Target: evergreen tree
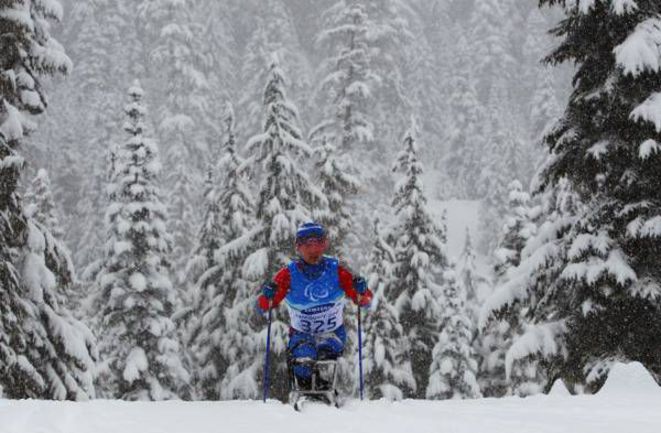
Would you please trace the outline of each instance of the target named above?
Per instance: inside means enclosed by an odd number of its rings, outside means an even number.
[[[511,5],[509,0],[484,0],[474,2],[470,20],[471,35],[470,39],[471,51],[473,55],[476,76],[480,78],[478,89],[481,101],[487,101],[490,90],[493,84],[493,80],[503,79],[508,82],[512,77],[515,62],[511,52],[508,37],[507,17],[509,12],[515,10]]]
[[[446,197],[467,198],[476,199],[479,195],[479,183],[474,181],[478,176],[480,157],[486,139],[485,135],[484,114],[477,97],[473,73],[468,52],[469,46],[460,28],[456,28],[460,34],[456,47],[456,59],[453,65],[454,74],[451,78],[451,91],[449,99],[449,118],[448,127],[445,138],[447,142],[448,149],[443,161],[443,172],[442,183],[453,185],[450,187],[444,187],[441,194]]]
[[[477,323],[479,315],[479,306],[481,302],[481,295],[489,284],[486,277],[478,270],[476,262],[477,258],[474,249],[470,230],[467,226],[463,252],[460,255],[455,266],[455,270],[457,282],[466,295],[466,307],[469,312],[469,318],[473,324]]]
[[[393,289],[393,268],[395,260],[395,251],[380,228],[378,218],[374,223],[374,233],[375,239],[369,262],[365,270],[368,277],[368,286],[374,290],[373,311],[367,316],[366,325],[365,356],[365,382],[368,387],[368,394],[373,398],[385,398],[391,400],[401,400],[406,395],[412,395],[415,385],[410,361],[407,356],[410,344],[405,337],[402,326],[399,322],[397,311],[393,305],[388,302],[390,293]]]
[[[556,317],[565,317],[567,360],[561,366],[561,374],[571,382],[585,380],[585,371],[615,356],[640,361],[655,374],[661,373],[661,363],[658,351],[648,349],[661,344],[660,279],[657,256],[661,245],[661,192],[658,187],[660,127],[658,90],[661,83],[660,55],[657,42],[661,37],[661,3],[649,0],[633,2],[593,1],[574,6],[561,4],[566,17],[554,32],[564,40],[547,58],[551,62],[573,61],[577,66],[574,81],[574,89],[559,125],[546,138],[554,158],[544,173],[545,185],[551,187],[566,177],[587,207],[566,237],[571,243],[561,276],[563,284],[547,301],[556,311]],[[542,0],[541,5],[556,5],[556,1]]]
[[[567,180],[561,180],[556,187],[548,190],[541,196],[542,208],[537,221],[538,227],[535,235],[530,238],[521,252],[521,263],[516,267],[508,270],[482,308],[480,316],[480,328],[487,327],[484,348],[489,357],[482,371],[486,376],[485,394],[490,395],[518,394],[525,395],[538,392],[548,385],[548,380],[558,373],[558,364],[566,354],[566,345],[563,336],[566,331],[566,317],[560,315],[556,304],[549,301],[567,285],[561,277],[567,259],[570,241],[566,237],[582,212],[583,206]]]
[[[234,19],[229,2],[195,2],[192,20],[200,24],[200,52],[204,54],[200,67],[207,78],[208,84],[208,102],[207,113],[223,113],[226,101],[233,100],[237,97],[237,76],[239,71],[234,67],[241,62],[238,53],[239,48],[232,23]],[[218,142],[218,137],[223,135],[223,122],[219,122],[215,117],[207,114],[201,120],[205,123],[201,124],[205,134],[204,141],[210,145]]]
[[[338,156],[336,147],[325,139],[314,151],[318,158],[315,163],[318,179],[318,184],[322,192],[328,200],[328,208],[316,213],[316,218],[328,228],[328,235],[331,242],[331,251],[343,258],[348,257],[347,250],[344,246],[345,240],[352,232],[351,216],[349,212],[347,201],[347,195],[358,191],[359,181],[344,169]]]
[[[508,319],[494,317],[490,319],[486,326],[480,333],[475,345],[479,363],[478,372],[478,381],[482,394],[486,397],[501,397],[512,394],[511,378],[507,377],[506,370],[506,356],[514,340],[520,333],[520,322],[518,318],[519,312],[508,313]]]
[[[279,67],[275,56],[269,69],[269,75],[264,94],[264,121],[263,132],[250,138],[247,146],[263,172],[263,180],[260,186],[256,212],[257,224],[245,235],[226,246],[227,253],[237,256],[247,255],[243,268],[243,276],[254,284],[261,283],[271,278],[279,268],[288,264],[297,226],[312,217],[312,210],[327,207],[328,203],[322,192],[315,187],[300,167],[301,161],[311,155],[312,149],[303,141],[297,122],[296,107],[286,98],[284,73]],[[273,379],[272,388],[274,398],[287,400],[288,390],[285,356],[287,326],[280,318],[280,312],[275,312],[272,330],[274,345],[271,349],[274,355],[272,365],[275,370],[271,375]]]
[[[520,182],[516,180],[509,184],[508,204],[509,208],[500,238],[499,246],[495,252],[495,264],[494,269],[496,278],[501,282],[507,279],[507,273],[508,269],[519,266],[521,259],[521,252],[525,246],[527,241],[535,234],[536,229],[535,224],[531,221],[534,216],[530,201],[530,195],[524,191]]]
[[[370,43],[368,39],[368,29],[373,25],[366,13],[364,6],[357,2],[341,1],[336,3],[325,12],[323,18],[325,27],[317,38],[317,45],[329,52],[328,57],[322,63],[322,77],[318,92],[321,106],[326,107],[321,123],[314,127],[310,135],[312,141],[319,140],[321,136],[327,137],[338,149],[343,154],[351,154],[354,158],[365,155],[373,144],[374,138],[374,128],[367,109],[367,105],[374,91],[374,86],[380,79],[370,67]]]
[[[482,210],[480,214],[482,234],[481,239],[481,246],[483,251],[490,252],[494,250],[498,241],[499,229],[505,217],[507,210],[508,187],[513,180],[519,178],[524,164],[524,157],[523,144],[509,115],[502,110],[502,101],[506,99],[506,90],[504,81],[497,81],[491,90],[488,109],[489,120],[487,134],[487,145],[482,155],[481,171],[479,184],[483,199],[481,204]]]
[[[445,271],[441,305],[440,334],[432,352],[432,361],[429,371],[429,380],[425,395],[428,399],[473,398],[481,397],[479,386],[476,378],[477,364],[472,346],[473,332],[473,325],[466,307],[466,294],[461,285],[457,282],[453,270]]]
[[[117,153],[114,188],[111,192],[112,201],[108,209],[109,236],[104,267],[97,279],[100,291],[95,295],[94,302],[101,339],[100,346],[102,361],[99,380],[105,396],[133,400],[162,400],[185,396],[189,373],[182,366],[180,349],[171,317],[175,300],[175,292],[170,279],[167,259],[172,241],[165,228],[166,212],[161,200],[157,180],[160,164],[158,160],[156,143],[144,136],[146,110],[142,102],[143,92],[137,82],[129,90],[130,101],[125,109],[128,120],[123,127],[129,136]]]
[[[0,25],[5,35],[0,42],[0,123],[0,247],[0,395],[9,398],[58,399],[83,400],[94,397],[93,376],[95,357],[94,339],[88,328],[76,320],[65,307],[62,293],[75,277],[65,249],[41,223],[26,216],[16,187],[25,164],[18,151],[26,132],[34,127],[28,116],[42,113],[46,107],[46,98],[40,80],[41,76],[69,72],[71,64],[62,47],[50,34],[49,20],[60,21],[62,17],[62,6],[56,1],[37,0],[30,2],[11,0],[0,4]]]
[[[330,171],[334,165],[339,173],[345,171],[363,178],[372,170],[364,170],[361,162],[367,159],[374,145],[374,126],[367,106],[373,99],[373,93],[380,79],[371,68],[371,43],[368,38],[368,30],[373,24],[367,14],[365,6],[359,2],[343,0],[335,3],[323,13],[322,19],[324,28],[317,37],[316,46],[325,53],[320,69],[320,84],[316,94],[319,106],[324,107],[320,121],[311,131],[310,138],[313,143],[324,143],[320,149],[322,158],[327,161],[322,187],[330,201],[330,214],[344,213],[334,218],[329,215],[326,219],[336,219],[339,225],[332,221],[325,222],[332,228],[337,227],[339,232],[335,245],[344,245],[346,235],[351,232],[351,215],[361,214],[356,209],[356,204],[350,202],[351,195],[356,194],[361,187],[357,179],[350,179],[346,175],[342,175],[344,185],[338,185]],[[359,234],[348,239],[351,250],[356,251],[365,240]],[[359,254],[353,253],[354,262],[359,260]],[[337,187],[345,190],[337,196]],[[338,152],[334,155],[329,153],[333,148]],[[346,206],[353,207],[350,213]]]
[[[411,3],[413,21],[409,24],[416,44],[411,44],[408,53],[408,60],[403,66],[403,71],[405,91],[410,98],[414,113],[420,122],[421,133],[425,134],[429,143],[443,143],[445,130],[450,126],[448,119],[449,82],[452,75],[450,67],[452,57],[450,51],[451,45],[445,42],[455,38],[457,34],[452,34],[453,27],[449,11],[450,4],[446,2],[408,2]],[[438,161],[443,153],[444,146],[431,147],[424,153],[431,156],[434,161]]]
[[[32,218],[51,233],[57,239],[62,239],[64,231],[60,223],[59,212],[57,208],[52,194],[50,178],[48,172],[44,169],[40,169],[35,177],[32,181],[30,188],[26,195],[26,201],[30,204],[26,210],[27,216]]]
[[[72,56],[77,60],[72,76],[76,85],[72,88],[62,88],[61,103],[54,114],[57,126],[53,135],[45,138],[50,142],[63,143],[68,139],[59,137],[69,131],[76,132],[71,138],[78,147],[77,152],[84,153],[85,157],[76,162],[82,170],[83,176],[76,188],[75,215],[67,229],[67,241],[72,248],[74,261],[83,270],[103,256],[103,231],[104,211],[108,204],[104,195],[99,193],[106,186],[108,145],[122,140],[116,125],[122,123],[121,110],[116,110],[123,105],[121,94],[115,89],[123,88],[129,79],[127,72],[131,66],[124,62],[129,58],[127,54],[135,44],[117,44],[118,40],[127,38],[135,31],[128,21],[129,17],[119,0],[106,0],[102,2],[76,2],[72,7],[72,21],[70,40]],[[79,110],[72,114],[67,108],[71,106],[96,107],[92,110]],[[112,74],[105,73],[113,70]]]
[[[63,242],[64,230],[60,222],[59,213],[52,193],[49,173],[44,169],[39,169],[26,193],[26,200],[28,204],[25,211],[26,216],[31,219],[42,228],[47,230],[58,242],[57,247],[62,253],[57,258],[57,262],[51,261],[50,265],[57,275],[66,275],[66,283],[58,287],[64,306],[70,310],[75,317],[84,320],[78,307],[84,288],[76,275],[70,251]]]
[[[386,167],[388,162],[384,159],[387,154],[383,149],[390,149],[394,154],[397,150],[397,144],[401,136],[401,131],[407,129],[413,102],[406,93],[405,77],[401,66],[408,64],[410,60],[408,53],[413,51],[414,34],[410,28],[417,20],[414,11],[405,0],[364,0],[366,13],[372,23],[368,31],[375,55],[371,56],[371,68],[379,79],[380,84],[375,91],[375,103],[372,111],[374,120],[375,130],[379,132],[375,137],[378,146],[374,146],[369,161],[381,161]],[[379,173],[371,167],[366,168],[375,173],[374,177],[385,176],[387,172]],[[383,185],[382,193],[387,194],[391,185]]]
[[[290,11],[282,0],[263,0],[255,3],[249,25],[252,31],[248,38],[241,64],[240,76],[245,78],[241,84],[237,110],[241,119],[238,125],[239,134],[250,136],[261,127],[259,120],[263,107],[261,106],[263,85],[268,79],[268,72],[273,53],[276,53],[285,75],[292,79],[288,86],[291,101],[306,114],[310,111],[311,70],[298,37],[298,32],[292,20]]]
[[[406,133],[404,139],[404,149],[398,156],[393,169],[403,174],[402,178],[397,184],[393,205],[397,220],[392,232],[396,255],[393,269],[394,279],[388,301],[395,304],[404,333],[411,343],[409,355],[416,384],[415,397],[424,399],[429,377],[429,371],[432,360],[432,350],[435,343],[435,336],[438,331],[439,308],[438,301],[442,273],[448,265],[445,249],[446,236],[444,227],[438,227],[427,209],[422,183],[422,165],[417,158],[417,145],[414,135],[414,124]]]
[[[141,15],[148,17],[158,42],[151,51],[151,59],[159,68],[158,78],[164,91],[164,100],[158,113],[158,131],[164,150],[163,164],[166,169],[165,186],[170,193],[169,197],[170,231],[174,235],[173,255],[177,272],[177,285],[184,280],[185,259],[194,248],[195,228],[200,218],[195,209],[202,208],[200,192],[203,188],[206,161],[205,152],[210,144],[205,141],[205,127],[213,123],[208,114],[210,109],[209,82],[204,72],[205,59],[199,49],[201,30],[199,23],[193,21],[193,2],[189,0],[147,0],[141,7]]]
[[[333,3],[322,15],[322,30],[316,37],[316,48],[323,53],[317,75],[320,83],[316,91],[317,105],[323,108],[319,114],[317,123],[310,132],[310,138],[313,144],[322,143],[326,140],[337,149],[338,166],[355,176],[360,183],[370,183],[380,176],[375,169],[374,158],[383,158],[375,153],[380,139],[375,136],[375,119],[373,114],[380,110],[370,109],[369,105],[380,104],[376,97],[381,94],[383,79],[376,71],[373,64],[374,53],[382,38],[374,31],[379,26],[367,11],[371,6],[366,2],[351,0],[341,0]],[[367,209],[375,205],[368,199],[350,200],[352,195],[344,194],[351,209],[352,223],[360,226],[369,224]],[[369,241],[365,236],[366,232],[360,232],[348,240],[352,261],[356,263],[363,263],[366,258]]]
[[[506,374],[506,356],[515,338],[522,333],[520,318],[521,310],[513,307],[508,313],[506,320],[501,317],[494,317],[483,331],[480,346],[481,362],[479,379],[484,394],[488,396],[498,396],[515,394],[526,395],[540,391],[531,388],[519,389],[519,378],[510,376],[508,381]],[[494,286],[498,287],[509,281],[509,271],[520,265],[522,252],[527,242],[535,233],[536,227],[532,220],[533,214],[530,205],[530,197],[528,193],[524,192],[519,181],[512,181],[509,186],[509,210],[499,241],[499,245],[494,254],[495,258],[494,273],[495,279]]]
[[[232,109],[228,107],[225,121],[226,127],[223,153],[214,170],[213,186],[220,182],[218,187],[209,187],[206,217],[200,238],[200,244],[193,266],[198,269],[195,273],[195,295],[193,299],[193,313],[190,318],[186,339],[192,348],[199,371],[197,375],[198,384],[202,396],[207,399],[236,398],[247,398],[252,396],[242,388],[235,389],[230,377],[237,372],[242,372],[246,365],[243,354],[253,349],[254,344],[245,345],[253,336],[254,332],[243,309],[246,299],[252,300],[249,292],[250,286],[241,275],[241,257],[226,256],[218,251],[221,246],[241,237],[253,226],[253,201],[248,185],[247,166],[237,152],[234,131],[234,115]]]

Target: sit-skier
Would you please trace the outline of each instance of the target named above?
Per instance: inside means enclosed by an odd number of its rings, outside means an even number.
[[[364,309],[369,307],[373,296],[364,278],[354,275],[334,257],[324,256],[329,244],[325,229],[319,224],[311,222],[300,225],[296,235],[296,251],[300,256],[278,271],[272,280],[263,285],[262,292],[257,301],[258,308],[264,313],[270,308],[275,308],[284,300],[289,313],[290,321],[288,352],[293,364],[293,372],[301,389],[310,389],[313,371],[309,364],[295,362],[302,360],[336,359],[342,354],[346,341],[347,334],[343,323],[343,313],[346,297]]]

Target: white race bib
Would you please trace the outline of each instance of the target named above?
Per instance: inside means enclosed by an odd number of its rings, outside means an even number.
[[[327,304],[316,307],[311,307],[303,311],[295,309],[287,305],[292,327],[298,331],[315,335],[331,332],[343,325],[343,319],[344,299],[334,304]]]

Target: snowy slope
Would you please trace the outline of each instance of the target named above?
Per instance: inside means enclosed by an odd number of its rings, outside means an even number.
[[[303,413],[294,412],[289,406],[273,401],[265,405],[260,402],[162,402],[158,403],[107,401],[96,401],[85,403],[30,401],[0,402],[0,433],[217,433],[221,432],[272,433],[376,432],[381,433],[399,432],[414,433],[436,432],[469,433],[533,433],[537,432],[612,433],[618,432],[661,433],[661,391],[655,396],[638,397],[629,395],[624,397],[576,396],[572,397],[539,396],[527,398],[486,399],[469,401],[406,401],[399,403],[389,403],[384,401],[352,402],[340,410],[324,407],[310,407]]]
[[[442,433],[592,433],[661,433],[661,389],[640,364],[617,365],[603,390],[595,396],[568,396],[563,392],[524,398],[517,398],[441,401],[408,401],[393,403],[382,401],[352,401],[340,410],[323,406],[308,407],[303,413],[297,413],[290,407],[274,401],[265,404],[255,401],[215,402],[158,402],[93,401],[86,403],[31,401],[0,401],[0,433],[216,433],[223,432],[240,433],[342,433],[361,432],[392,433],[396,432],[417,433],[437,432]]]

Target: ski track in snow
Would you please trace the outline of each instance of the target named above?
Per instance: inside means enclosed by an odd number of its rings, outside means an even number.
[[[541,395],[523,399],[517,398],[441,401],[419,401],[407,400],[402,402],[370,401],[351,401],[342,409],[319,406],[309,406],[301,413],[295,412],[290,406],[274,401],[265,404],[255,401],[212,402],[131,402],[98,400],[84,403],[23,400],[17,401],[0,401],[0,433],[199,433],[238,432],[308,433],[395,432],[418,433],[434,432],[445,433],[553,433],[629,433],[657,433],[661,431],[661,391],[652,395],[607,395],[562,397]]]

